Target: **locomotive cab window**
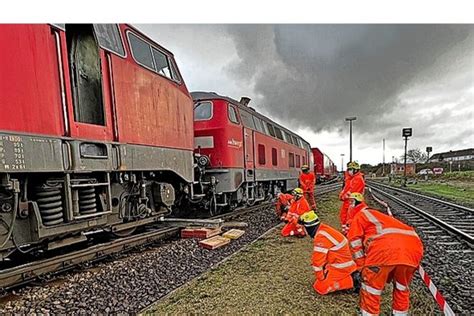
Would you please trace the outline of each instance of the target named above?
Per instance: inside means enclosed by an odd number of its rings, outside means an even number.
[[[152,70],[156,70],[153,59],[151,48],[149,44],[142,40],[137,36],[129,32],[128,35],[129,40],[133,57],[137,62],[143,66]]]
[[[159,51],[153,48],[153,55],[156,67],[157,72],[162,75],[170,79],[173,79],[172,74],[167,56]]]
[[[212,118],[213,114],[213,106],[211,102],[198,102],[194,107],[194,121],[200,121],[209,120]]]
[[[239,120],[238,120],[236,111],[234,107],[230,105],[228,105],[228,117],[229,119],[232,123],[239,124]]]
[[[102,78],[101,63],[98,43],[96,39],[92,25],[84,24],[66,24],[66,36],[71,78],[71,85],[73,88],[73,96],[74,118],[76,122],[100,125],[105,126],[105,119],[102,90]]]
[[[99,44],[102,48],[115,54],[122,57],[125,57],[125,51],[123,45],[122,38],[117,24],[94,24],[94,28],[97,39]]]

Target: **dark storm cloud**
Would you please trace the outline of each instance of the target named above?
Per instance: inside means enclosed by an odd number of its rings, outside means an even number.
[[[227,29],[234,41],[239,59],[226,69],[240,80],[253,84],[257,105],[292,128],[308,127],[317,132],[323,130],[342,131],[345,116],[357,115],[357,129],[367,140],[378,137],[374,132],[384,129],[399,129],[410,117],[414,105],[407,106],[401,98],[401,94],[418,86],[426,94],[410,96],[422,99],[433,93],[436,99],[452,99],[449,94],[462,95],[473,86],[473,37],[474,29],[472,25],[232,25]],[[464,72],[463,80],[453,81],[445,96],[435,85],[427,86],[425,82],[436,81],[438,77],[449,83],[451,77]],[[403,106],[408,108],[405,116],[393,118],[389,115]],[[443,113],[445,119],[450,115],[449,111]],[[472,96],[469,101],[472,105]],[[428,117],[426,123],[430,124]]]

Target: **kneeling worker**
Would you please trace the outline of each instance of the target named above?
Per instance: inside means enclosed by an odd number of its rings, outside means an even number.
[[[304,237],[306,234],[303,226],[298,223],[300,215],[301,215],[311,210],[308,203],[304,197],[302,189],[297,188],[292,191],[293,199],[285,219],[287,223],[283,228],[281,232],[282,236],[286,237],[291,236]]]
[[[279,193],[275,207],[277,216],[282,220],[285,220],[286,218],[287,213],[293,201],[293,195],[285,193]]]
[[[304,226],[308,235],[314,239],[314,248],[312,258],[312,264],[315,275],[315,280],[313,287],[317,293],[324,295],[334,291],[351,289],[352,287],[358,288],[360,282],[356,264],[352,259],[351,253],[347,239],[340,232],[328,225],[321,223],[313,210],[302,215],[300,219]]]

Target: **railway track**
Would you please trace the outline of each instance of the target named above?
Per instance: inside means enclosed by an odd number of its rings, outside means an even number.
[[[180,228],[174,227],[164,227],[150,226],[144,233],[116,239],[104,243],[100,243],[87,248],[78,250],[65,254],[49,258],[17,265],[6,269],[0,270],[0,290],[5,292],[13,288],[30,283],[38,279],[49,278],[81,266],[86,263],[91,263],[103,260],[113,255],[123,253],[141,247],[147,246],[161,240],[176,236],[179,232]],[[249,207],[243,207],[232,212],[215,216],[210,219],[219,219],[230,220],[246,214],[269,208],[273,205],[272,201]],[[331,184],[319,186],[316,194],[326,194],[339,188],[339,185]]]
[[[422,265],[456,314],[474,314],[474,309],[472,282],[472,272],[474,268],[473,232],[474,226],[474,215],[473,210],[468,208],[438,199],[409,191],[392,187],[372,181],[368,181],[367,185],[375,199],[389,207],[393,215],[415,228],[423,242],[425,250]]]
[[[472,245],[474,242],[474,210],[466,207],[431,197],[409,191],[370,181],[368,184],[370,188],[392,200],[394,200],[439,226],[441,228],[466,241]]]

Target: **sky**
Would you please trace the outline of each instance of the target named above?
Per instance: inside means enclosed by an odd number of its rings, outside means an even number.
[[[433,153],[474,147],[474,25],[424,24],[377,25],[373,24],[294,24],[234,24],[230,25],[180,24],[137,24],[138,28],[174,54],[189,91],[211,91],[239,100],[241,96],[251,97],[250,106],[298,134],[330,156],[338,166],[349,159],[349,125],[343,118],[356,116],[357,120],[353,122],[353,159],[361,163],[377,164],[383,161],[383,139],[385,139],[385,163],[403,155],[404,143],[401,133],[403,127],[413,127],[413,135],[408,142],[408,149],[433,147]]]

